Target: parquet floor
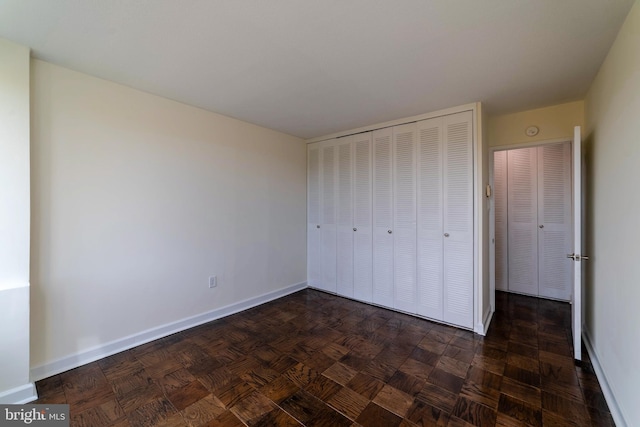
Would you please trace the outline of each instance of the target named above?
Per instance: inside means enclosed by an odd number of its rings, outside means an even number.
[[[604,398],[588,360],[577,367],[571,358],[570,305],[497,292],[497,309],[487,337],[308,289],[261,306],[155,341],[38,382],[39,403],[69,403],[74,426],[305,426],[542,426],[614,426]]]

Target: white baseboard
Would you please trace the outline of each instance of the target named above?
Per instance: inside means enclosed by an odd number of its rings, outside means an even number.
[[[251,308],[306,288],[308,282],[301,282],[287,287],[232,304],[204,313],[167,324],[97,346],[87,350],[35,367],[31,368],[31,379],[35,381],[52,376],[120,352],[187,329]]]
[[[478,323],[474,329],[474,332],[480,335],[485,336],[488,330],[494,311],[491,306],[489,306],[484,314],[482,319],[482,323]]]
[[[0,393],[0,403],[5,404],[23,404],[31,402],[37,399],[37,395],[36,388],[34,383],[29,383],[22,386],[17,387]]]
[[[599,362],[597,354],[594,349],[590,336],[586,328],[583,327],[583,332],[582,336],[593,367],[611,414],[617,427],[627,427],[628,425],[625,420],[625,418],[620,408],[610,387],[605,374]]]

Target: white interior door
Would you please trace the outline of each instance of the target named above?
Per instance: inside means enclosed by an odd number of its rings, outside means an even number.
[[[394,207],[394,301],[393,308],[412,313],[416,312],[416,162],[416,123],[393,127],[393,131],[394,169],[393,167]]]
[[[337,256],[336,285],[338,294],[351,298],[353,297],[353,276],[354,268],[353,251],[354,247],[353,242],[353,153],[352,136],[338,139],[337,150],[337,246],[336,252]]]
[[[582,311],[582,270],[581,266],[582,262],[585,258],[581,255],[582,241],[582,218],[581,214],[582,202],[581,137],[581,130],[579,126],[574,127],[573,152],[573,253],[568,255],[573,259],[573,289],[571,301],[572,313],[572,326],[574,353],[575,360],[581,360]]]
[[[377,304],[393,308],[394,280],[393,209],[393,175],[392,128],[373,131],[373,268],[373,286],[372,301]]]
[[[371,160],[372,156],[371,143],[371,132],[354,135],[354,224],[353,231],[354,237],[353,241],[354,247],[354,298],[367,302],[372,302],[372,276],[373,272],[372,235],[372,173]]]

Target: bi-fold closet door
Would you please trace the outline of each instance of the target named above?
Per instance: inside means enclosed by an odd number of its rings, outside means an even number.
[[[571,147],[569,142],[498,152],[494,152],[495,214],[496,246],[496,289],[563,300],[570,299],[572,281],[571,264],[565,256],[571,252]]]
[[[337,169],[337,148],[334,140],[309,145],[308,150],[308,190],[307,201],[308,221],[307,225],[308,267],[308,281],[309,285],[326,291],[337,292],[337,203],[336,199]]]
[[[417,127],[415,122],[408,124],[373,131],[373,220],[374,224],[373,243],[373,303],[416,314],[416,296],[417,292],[416,265],[416,146]]]
[[[309,284],[320,289],[336,292],[341,295],[470,328],[473,324],[473,182],[472,112],[463,112],[309,145],[309,181],[308,185],[309,233]],[[336,258],[335,266],[330,265],[332,253]],[[332,241],[327,233],[336,233]]]
[[[467,327],[473,327],[473,169],[472,116],[469,111],[418,122],[417,179],[417,313],[432,318]]]
[[[371,157],[371,133],[367,132],[338,139],[336,143],[337,153],[337,294],[367,302],[372,302],[372,180]]]

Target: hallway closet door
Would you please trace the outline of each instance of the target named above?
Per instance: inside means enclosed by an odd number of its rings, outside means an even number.
[[[385,128],[373,132],[373,263],[373,285],[372,302],[383,306],[392,307],[394,299],[394,247],[393,224],[393,153],[392,128]]]
[[[538,148],[538,235],[539,285],[538,292],[540,296],[557,299],[569,300],[571,296],[572,270],[571,261],[567,259],[566,255],[572,252],[572,209],[571,196],[572,192],[571,169],[571,148],[570,143],[544,145]]]
[[[494,165],[496,232],[496,288],[526,294],[564,300],[570,300],[572,278],[571,263],[567,261],[566,254],[571,252],[572,225],[571,200],[571,147],[569,142],[506,151],[506,164],[501,164],[497,151],[494,156]],[[499,189],[506,185],[507,225],[506,231],[500,220],[504,213],[499,207],[505,205],[504,191]],[[507,284],[497,280],[508,264]],[[506,232],[508,251],[497,250],[504,242],[504,232]],[[503,166],[507,168],[506,181],[501,170]]]
[[[373,288],[373,237],[372,214],[372,163],[371,132],[353,135],[354,171],[354,195],[353,202],[354,208],[353,215],[354,253],[353,257],[354,267],[354,298],[366,302],[372,302]]]
[[[507,222],[508,218],[507,203],[507,151],[496,151],[494,154],[493,171],[494,179],[494,196],[495,244],[495,289],[504,291],[508,290],[508,270],[507,259],[508,243]]]
[[[537,180],[537,147],[507,151],[508,220],[508,289],[515,292],[534,295],[538,295],[538,265]]]

